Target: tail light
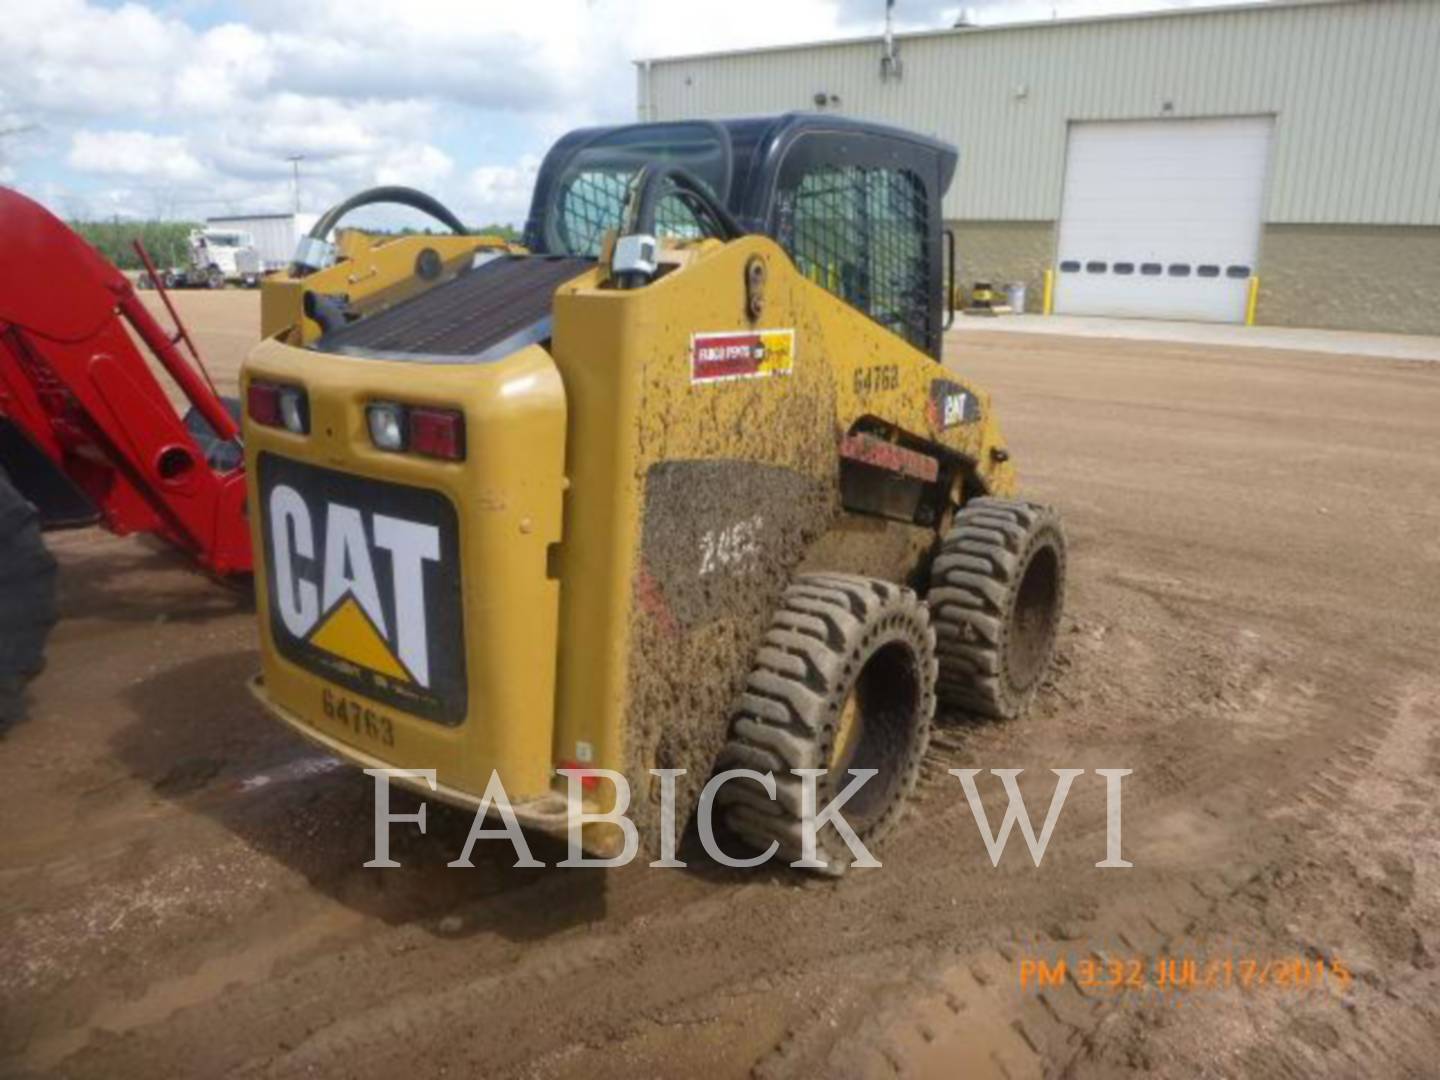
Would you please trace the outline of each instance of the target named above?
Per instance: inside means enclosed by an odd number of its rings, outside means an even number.
[[[297,434],[306,434],[309,430],[308,398],[304,390],[298,387],[267,382],[262,380],[251,380],[247,392],[246,412],[252,421],[268,426],[282,428]]]
[[[446,460],[458,461],[463,459],[465,455],[463,415],[454,410],[415,407],[409,410],[409,444],[412,452]]]
[[[391,452],[409,452],[443,460],[458,461],[465,459],[465,428],[463,415],[457,410],[432,407],[410,406],[387,402],[374,402],[367,406],[367,423],[372,441],[377,448]]]

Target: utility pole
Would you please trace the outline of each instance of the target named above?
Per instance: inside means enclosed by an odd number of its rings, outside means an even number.
[[[300,209],[300,162],[305,159],[303,154],[288,155],[286,159],[292,164],[293,172],[293,208],[295,213],[299,215]]]

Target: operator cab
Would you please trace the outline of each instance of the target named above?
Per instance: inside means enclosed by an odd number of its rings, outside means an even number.
[[[941,201],[957,166],[958,152],[950,145],[890,127],[818,114],[793,113],[775,117],[714,121],[683,121],[582,129],[562,137],[548,153],[538,174],[524,241],[536,253],[577,257],[598,257],[606,234],[621,229],[634,182],[644,168],[658,164],[679,166],[694,176],[745,232],[769,235],[791,255],[802,273],[938,360],[946,310],[943,274]],[[660,197],[655,213],[656,235],[691,239],[713,234],[693,203],[676,192]]]
[[[744,234],[767,235],[788,253],[802,274],[938,361],[949,314],[944,270],[955,263],[942,252],[942,199],[956,168],[958,152],[947,144],[895,128],[817,114],[793,113],[775,117],[714,121],[682,121],[581,129],[564,136],[550,150],[539,169],[523,240],[527,253],[497,241],[473,262],[468,251],[416,261],[415,274],[393,289],[367,295],[364,287],[324,296],[303,283],[308,274],[333,263],[338,252],[328,238],[346,212],[374,202],[399,203],[423,211],[462,236],[468,231],[451,212],[424,193],[389,186],[362,193],[327,211],[301,242],[289,277],[261,307],[266,334],[297,323],[302,292],[305,313],[323,332],[312,348],[359,357],[404,357],[441,362],[470,362],[509,354],[518,345],[547,339],[554,288],[591,267],[611,236],[617,239],[608,280],[612,287],[636,288],[655,276],[654,256],[665,240],[733,239]],[[419,323],[448,330],[417,340],[411,329]],[[627,243],[638,258],[639,272],[629,272],[623,251]],[[369,280],[373,267],[357,267],[350,284]]]

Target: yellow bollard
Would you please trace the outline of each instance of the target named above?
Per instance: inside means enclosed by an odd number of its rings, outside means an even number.
[[[1256,322],[1256,315],[1260,282],[1259,275],[1252,275],[1249,280],[1249,286],[1246,309],[1245,326],[1254,326]]]
[[[1046,268],[1043,272],[1043,290],[1042,311],[1043,315],[1048,316],[1052,314],[1053,308],[1054,274],[1053,268]]]

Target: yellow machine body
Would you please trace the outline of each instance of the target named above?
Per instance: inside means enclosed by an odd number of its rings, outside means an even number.
[[[303,388],[310,406],[308,435],[247,421],[244,429],[256,562],[262,668],[253,690],[271,713],[356,764],[435,771],[437,796],[474,807],[495,770],[524,823],[553,831],[563,828],[563,766],[610,768],[628,776],[640,819],[653,807],[648,768],[687,768],[680,796],[693,798],[724,742],[729,708],[784,583],[796,570],[822,568],[906,580],[924,559],[944,521],[921,525],[846,509],[843,472],[854,465],[905,469],[928,454],[950,507],[970,493],[1010,493],[1015,479],[986,395],[804,276],[773,240],[753,235],[727,243],[705,241],[670,252],[671,269],[643,289],[615,289],[598,265],[554,289],[552,336],[490,363],[428,363],[335,355],[307,347],[317,328],[302,331],[295,281],[266,283],[267,338],[248,356],[241,393],[255,380]],[[440,495],[453,508],[458,542],[446,573],[459,595],[461,616],[448,641],[429,644],[463,653],[464,711],[444,724],[333,680],[277,646],[275,535],[264,478],[278,460]],[[375,401],[459,409],[468,439],[464,461],[448,462],[376,449],[367,427],[366,408]],[[344,666],[390,668],[372,639],[345,632],[341,589],[313,632]],[[765,354],[752,373],[697,377],[708,344],[757,335]],[[346,262],[305,279],[305,288],[354,287],[357,267]],[[423,240],[412,238],[384,245],[395,278],[406,275]],[[361,259],[370,296],[386,293],[385,262]],[[752,303],[756,262],[763,268],[759,311]],[[596,833],[587,846],[608,851],[615,835]],[[601,806],[612,797],[604,786],[590,796]],[[313,534],[307,547],[317,560],[322,539]],[[447,264],[470,257],[457,243]]]

